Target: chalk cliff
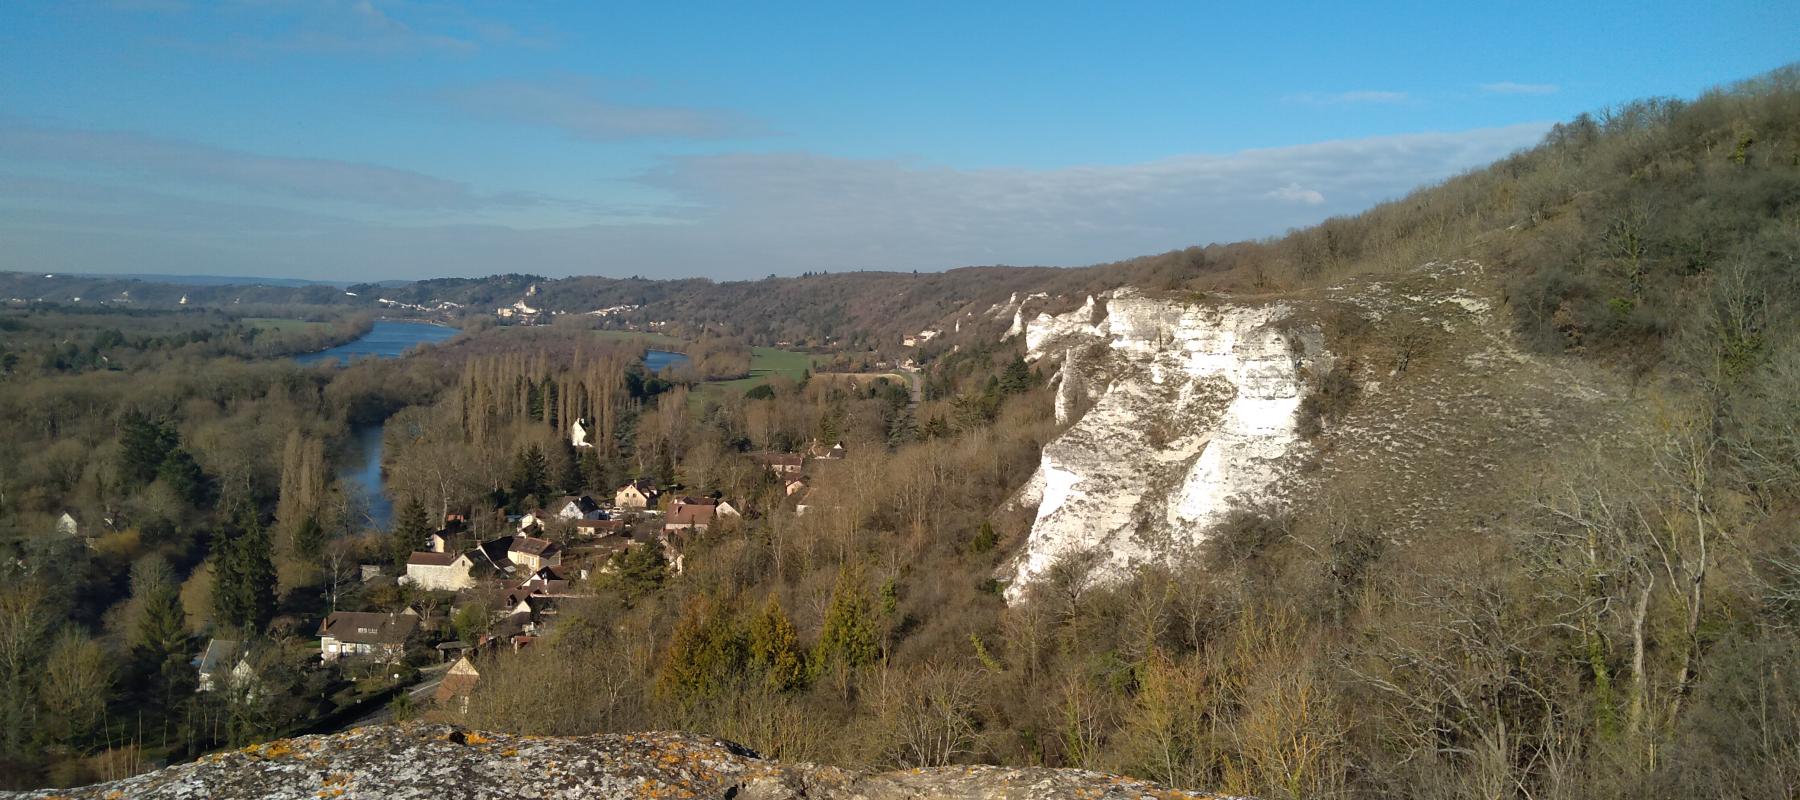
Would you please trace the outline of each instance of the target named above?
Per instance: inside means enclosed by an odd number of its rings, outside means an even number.
[[[1030,537],[1014,565],[1007,597],[1014,600],[1060,558],[1081,553],[1094,554],[1097,580],[1123,575],[1135,564],[1169,559],[1200,543],[1207,529],[1236,509],[1282,503],[1281,477],[1300,446],[1295,411],[1301,400],[1304,371],[1326,357],[1318,327],[1296,321],[1287,305],[1157,299],[1120,289],[1101,307],[1092,297],[1080,308],[1062,315],[1041,314],[1026,326],[1027,359],[1057,362],[1056,419],[1074,425],[1044,448],[1039,468],[1018,499],[1037,508]]]

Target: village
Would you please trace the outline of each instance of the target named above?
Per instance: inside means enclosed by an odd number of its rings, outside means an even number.
[[[374,610],[330,610],[316,626],[317,654],[308,668],[338,670],[353,682],[374,681],[375,687],[356,696],[424,701],[430,708],[454,714],[463,712],[481,677],[481,662],[528,648],[555,629],[561,605],[592,595],[591,586],[600,577],[625,575],[652,582],[682,572],[692,544],[738,532],[746,516],[742,501],[723,496],[686,494],[683,487],[638,478],[617,487],[610,496],[564,495],[526,513],[504,516],[505,531],[482,537],[465,512],[448,512],[406,557],[402,570],[379,562],[358,565],[359,593]],[[779,486],[785,509],[802,516],[812,509],[809,470],[844,458],[843,443],[824,444],[815,440],[799,452],[763,452],[750,456]],[[213,638],[194,661],[196,692],[256,693],[252,654],[242,641]],[[592,427],[588,420],[576,420],[570,427],[570,445],[576,448],[591,447]]]

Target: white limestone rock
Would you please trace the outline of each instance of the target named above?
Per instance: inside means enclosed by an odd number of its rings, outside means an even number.
[[[1104,582],[1122,577],[1139,564],[1174,560],[1200,543],[1208,530],[1236,508],[1275,506],[1282,502],[1281,477],[1303,445],[1294,413],[1301,399],[1304,369],[1325,354],[1317,328],[1290,326],[1287,305],[1189,305],[1119,290],[1102,311],[1093,300],[1064,315],[1039,314],[1026,328],[1027,360],[1058,359],[1057,422],[1068,424],[1085,402],[1093,405],[1068,430],[1045,446],[1039,469],[1014,501],[1038,507],[1029,538],[1013,565],[1006,597],[1014,602],[1060,558],[1091,551],[1098,560],[1092,579]]]

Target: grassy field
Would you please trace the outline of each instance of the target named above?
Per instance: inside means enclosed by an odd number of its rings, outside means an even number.
[[[244,325],[251,327],[268,330],[284,332],[307,330],[328,327],[330,323],[281,318],[258,318],[248,317],[241,320]]]
[[[738,379],[710,382],[703,385],[692,396],[691,402],[703,402],[705,398],[720,398],[734,394],[740,395],[755,386],[767,383],[772,375],[784,375],[796,381],[815,364],[816,357],[811,354],[789,351],[768,347],[753,347],[749,376]]]

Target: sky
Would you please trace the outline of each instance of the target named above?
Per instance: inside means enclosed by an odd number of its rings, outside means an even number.
[[[968,265],[1086,265],[1201,244],[1262,237],[1362,209],[1534,144],[1552,123],[1639,96],[1690,96],[1800,58],[1800,2],[1376,3],[623,3],[505,0],[8,0],[0,5],[0,270],[273,276],[352,281],[506,273],[743,279],[824,270],[937,270]]]

